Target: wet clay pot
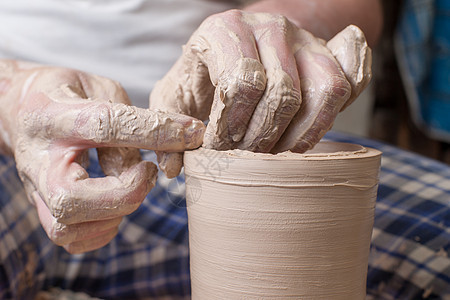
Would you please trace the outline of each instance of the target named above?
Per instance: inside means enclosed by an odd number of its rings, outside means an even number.
[[[186,179],[187,207],[188,211],[192,299],[364,299],[366,294],[366,280],[370,242],[373,225],[381,152],[357,145],[322,141],[313,151],[301,154],[287,152],[275,155],[236,150],[230,151],[217,151],[200,148],[186,153],[184,158]]]

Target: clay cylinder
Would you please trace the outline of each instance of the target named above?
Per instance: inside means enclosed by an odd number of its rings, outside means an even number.
[[[277,155],[256,153],[245,151],[219,151],[204,149],[186,152],[184,157],[188,216],[192,299],[364,299],[366,294],[366,278],[381,155],[379,151],[357,145],[331,142],[320,142],[313,150],[305,154],[283,153]]]

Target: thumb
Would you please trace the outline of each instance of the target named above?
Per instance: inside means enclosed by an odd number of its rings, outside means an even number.
[[[353,102],[370,82],[372,75],[371,71],[372,59],[372,55],[371,50],[361,29],[354,25],[350,25],[327,42],[327,46],[341,66],[344,73],[351,86],[351,95],[342,108],[341,111],[343,110]]]
[[[156,151],[158,164],[159,164],[159,168],[163,171],[167,178],[173,178],[177,176],[180,172],[183,165],[183,153],[179,152],[172,152],[172,153]]]
[[[201,145],[205,127],[202,122],[191,117],[179,114],[139,108],[119,103],[82,101],[69,107],[55,103],[51,113],[58,116],[52,129],[53,137],[66,140],[70,136],[72,144],[82,142],[89,147],[95,148],[104,147],[127,147],[161,151],[176,152],[197,148]]]

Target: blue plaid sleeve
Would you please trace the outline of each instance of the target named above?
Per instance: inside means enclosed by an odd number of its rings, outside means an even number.
[[[50,242],[41,228],[34,209],[26,199],[12,159],[0,156],[0,254],[2,259],[0,267],[0,299],[32,299],[40,291],[57,287],[62,289],[83,292],[91,296],[108,299],[190,299],[190,291],[187,222],[184,195],[184,182],[182,176],[172,181],[161,175],[155,187],[138,210],[124,219],[117,237],[109,244],[99,250],[79,255],[70,255]],[[444,299],[450,297],[450,261],[449,257],[450,225],[450,167],[422,157],[376,142],[331,132],[326,139],[356,143],[380,149],[383,153],[380,181],[368,274],[368,299]],[[91,157],[90,176],[101,176],[101,172],[95,157]],[[152,154],[146,151],[144,158],[153,160]]]

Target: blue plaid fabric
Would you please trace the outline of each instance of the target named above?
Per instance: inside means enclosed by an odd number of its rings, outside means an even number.
[[[450,0],[405,0],[402,13],[399,21],[395,40],[396,46],[397,58],[415,123],[426,131],[431,136],[439,140],[450,142],[450,17]]]
[[[450,166],[429,159],[379,142],[333,132],[325,136],[332,140],[354,143],[378,149],[383,152],[380,174],[380,178],[375,215],[375,219],[369,263],[367,286],[368,299],[450,299]]]
[[[178,180],[169,180],[160,174],[160,179],[137,211],[128,216],[122,221],[118,235],[110,244],[96,251],[79,255],[70,255],[63,248],[55,246],[46,236],[45,231],[41,228],[36,212],[27,199],[24,192],[12,158],[0,156],[0,299],[34,299],[37,292],[55,287],[67,290],[84,292],[92,296],[107,299],[189,299],[190,292],[188,247],[187,218],[184,199],[184,184],[178,185]],[[91,163],[88,171],[92,177],[103,176],[95,156],[91,151]],[[154,153],[144,152],[144,159],[154,160]]]
[[[162,176],[141,207],[135,212],[124,219],[118,235],[111,243],[99,250],[79,255],[70,255],[50,242],[41,228],[36,213],[26,198],[11,158],[0,157],[0,299],[33,299],[38,291],[59,287],[66,290],[81,291],[95,297],[107,299],[189,299],[190,292],[187,223],[185,207],[183,177],[170,181]],[[380,149],[383,153],[380,181],[368,274],[368,299],[450,299],[450,167],[420,156],[381,143],[332,132],[325,137],[330,140],[356,143]],[[90,170],[91,176],[102,176],[96,159],[92,156]],[[152,152],[144,152],[145,159],[153,160]]]

